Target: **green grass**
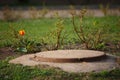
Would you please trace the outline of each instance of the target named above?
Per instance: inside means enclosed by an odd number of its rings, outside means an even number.
[[[42,37],[43,37],[49,32],[55,29],[55,24],[57,20],[56,18],[43,18],[44,19],[27,20],[29,19],[24,20],[20,20],[15,22],[8,22],[0,21],[0,46],[4,46],[12,42],[13,38],[12,39],[13,34],[12,36],[12,31],[9,27],[10,24],[14,29],[16,29],[18,31],[22,29],[24,29],[26,32],[25,37],[29,39],[34,41],[39,42]],[[106,17],[86,17],[84,20],[84,24],[85,32],[87,32],[88,33],[93,31],[99,28],[103,28],[107,33],[108,37],[106,37],[107,39],[105,40],[109,40],[113,38],[113,39],[115,38],[116,40],[120,40],[120,37],[115,35],[118,34],[119,34],[120,28],[118,25],[120,23],[118,22],[120,18],[119,16],[108,16]],[[66,44],[68,42],[72,42],[73,38],[77,38],[76,35],[73,30],[73,26],[70,18],[65,18],[64,21],[64,27],[67,35],[68,35],[66,40]],[[79,24],[79,22],[77,18],[76,20],[76,24]],[[95,21],[96,25],[94,27],[94,23]]]
[[[19,65],[10,64],[7,62],[11,59],[9,58],[6,59],[1,61],[0,62],[0,80],[119,80],[120,78],[120,69],[115,69],[111,71],[104,71],[97,73],[68,73],[61,70],[48,67],[44,68],[46,67],[37,66],[35,67],[31,67]]]

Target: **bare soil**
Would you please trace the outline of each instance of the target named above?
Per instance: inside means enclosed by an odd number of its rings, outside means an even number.
[[[12,48],[8,47],[2,47],[4,48],[0,48],[0,60],[2,60],[10,56],[20,56],[20,54],[16,54]]]

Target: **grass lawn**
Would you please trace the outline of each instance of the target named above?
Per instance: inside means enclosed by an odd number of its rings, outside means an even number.
[[[10,59],[11,58],[7,58],[4,60],[0,60],[0,80],[119,80],[120,78],[120,69],[116,69],[111,71],[103,71],[99,73],[68,73],[58,69],[55,69],[45,66],[28,67],[26,66],[9,64],[8,62]],[[24,37],[36,42],[36,43],[40,43],[42,37],[45,37],[47,33],[55,29],[56,29],[55,24],[57,20],[58,19],[52,18],[44,18],[42,19],[34,19],[19,20],[14,22],[10,22],[0,21],[0,47],[5,47],[14,43],[14,39],[13,30],[8,26],[12,26],[12,28],[18,31],[22,29],[24,29],[26,33]],[[85,33],[89,33],[93,32],[98,29],[100,29],[102,28],[106,35],[107,36],[103,39],[107,42],[111,42],[113,43],[120,42],[120,16],[107,16],[105,17],[85,17],[84,20],[84,25],[83,25]],[[65,34],[67,34],[67,36],[65,40],[65,43],[75,43],[77,39],[77,36],[74,31],[73,28],[72,22],[70,18],[65,18],[63,23],[64,25]],[[76,20],[76,24],[79,24],[79,20],[77,18]],[[120,54],[119,51],[118,54]],[[50,36],[49,38],[51,38]]]
[[[49,32],[55,29],[55,24],[57,21],[57,19],[53,18],[43,18],[43,19],[27,20],[29,19],[25,20],[21,20],[14,22],[8,22],[0,21],[0,46],[4,46],[5,43],[9,43],[10,42],[11,44],[11,40],[13,43],[12,39],[13,41],[13,31],[9,28],[10,24],[14,29],[18,31],[22,29],[24,29],[26,33],[25,36],[27,38],[31,40],[33,40],[39,42],[41,41],[39,40],[43,37]],[[120,22],[120,17],[118,16],[109,16],[105,17],[87,17],[84,19],[84,23],[85,33],[94,32],[94,30],[101,28],[103,28],[104,32],[106,32],[107,36],[106,38],[108,38],[105,40],[110,40],[111,38],[111,42],[113,40],[120,40],[120,37],[118,36],[120,29],[120,25],[119,20]],[[77,38],[76,34],[74,32],[72,22],[70,18],[65,18],[63,23],[64,25],[65,34],[67,34],[66,40],[66,44],[68,42],[74,42],[73,38]],[[78,18],[77,20],[76,18],[76,24],[80,23],[79,22]]]

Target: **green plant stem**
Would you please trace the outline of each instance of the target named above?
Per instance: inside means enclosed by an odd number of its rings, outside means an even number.
[[[59,48],[60,44],[60,41],[62,29],[60,30],[59,31],[57,35],[57,41],[56,45],[55,50]]]

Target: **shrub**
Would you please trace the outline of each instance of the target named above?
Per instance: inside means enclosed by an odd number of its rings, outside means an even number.
[[[56,50],[60,48],[64,42],[65,37],[66,35],[64,33],[64,25],[63,24],[64,20],[62,18],[58,17],[56,18],[58,19],[56,23],[55,22],[56,29],[55,30],[50,32],[50,33],[47,34],[47,36],[41,39],[42,41],[43,46],[48,50]],[[57,16],[58,16],[58,15],[57,14]]]
[[[103,36],[104,32],[103,34],[103,29],[101,28],[94,30],[91,31],[89,28],[87,30],[86,27],[83,22],[84,22],[83,18],[85,17],[86,10],[84,9],[80,11],[80,14],[79,18],[80,22],[79,23],[79,27],[75,22],[75,17],[76,17],[73,13],[72,16],[72,21],[73,27],[75,32],[78,37],[79,40],[81,44],[84,44],[87,49],[103,49],[104,47]],[[96,25],[96,23],[92,24],[95,25]]]

